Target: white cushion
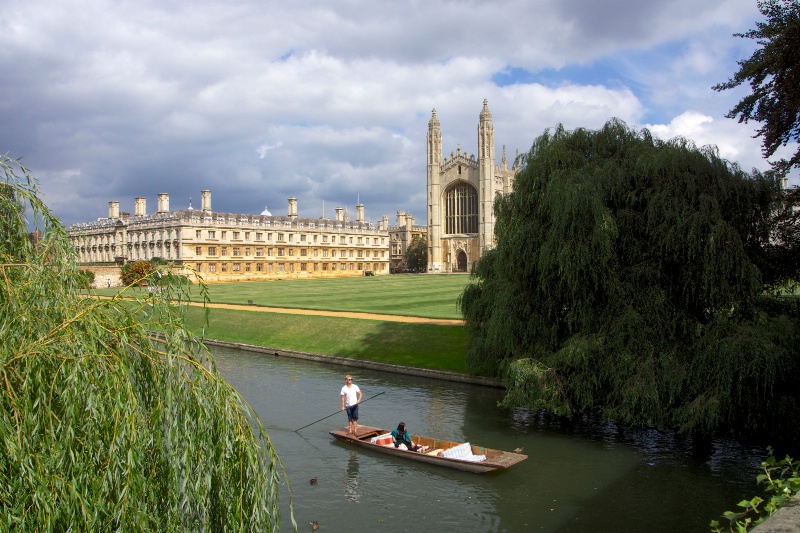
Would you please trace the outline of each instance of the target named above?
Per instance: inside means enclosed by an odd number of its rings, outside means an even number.
[[[486,460],[486,455],[472,455],[470,443],[464,443],[448,449],[440,453],[440,457],[444,457],[475,462],[480,462]]]
[[[386,434],[381,435],[371,438],[370,443],[372,444],[376,444],[379,439],[390,438],[393,443],[393,439],[391,433],[384,433]]]

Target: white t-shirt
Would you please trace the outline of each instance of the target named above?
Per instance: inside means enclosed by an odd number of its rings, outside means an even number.
[[[341,392],[341,396],[345,396],[345,406],[348,407],[356,404],[360,390],[358,386],[354,384],[350,386],[346,385],[342,387]]]

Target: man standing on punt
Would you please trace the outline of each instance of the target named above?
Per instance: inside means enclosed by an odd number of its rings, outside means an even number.
[[[346,385],[342,387],[341,392],[342,411],[346,410],[348,419],[348,429],[351,434],[356,435],[358,415],[358,406],[362,398],[362,393],[359,387],[353,383],[351,375],[346,375]]]

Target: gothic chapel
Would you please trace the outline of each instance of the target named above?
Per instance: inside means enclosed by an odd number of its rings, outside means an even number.
[[[515,162],[510,169],[507,164],[505,146],[503,148],[501,165],[495,165],[494,152],[494,133],[491,113],[484,98],[478,126],[478,157],[461,152],[460,144],[455,154],[451,152],[449,158],[443,158],[440,123],[434,109],[428,125],[427,143],[428,261],[428,272],[468,272],[484,251],[494,246],[494,227],[493,204],[496,195],[510,193],[518,169]]]

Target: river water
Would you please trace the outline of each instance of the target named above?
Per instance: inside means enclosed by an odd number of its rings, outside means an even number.
[[[221,371],[258,413],[281,459],[289,479],[298,531],[311,531],[310,521],[318,521],[320,533],[373,531],[552,532],[709,532],[708,522],[756,493],[755,480],[764,451],[721,439],[700,448],[670,432],[621,430],[612,425],[588,421],[564,424],[525,410],[506,410],[496,407],[502,391],[496,389],[311,362],[223,348],[212,349]],[[405,420],[411,432],[507,450],[523,447],[528,459],[506,471],[487,474],[465,473],[355,449],[330,437],[329,429],[347,427],[346,415],[340,412],[340,390],[349,371],[367,398],[383,393],[360,406],[360,423],[390,428]],[[281,489],[283,531],[291,531],[287,487]],[[297,432],[298,428],[333,413],[338,414]]]

